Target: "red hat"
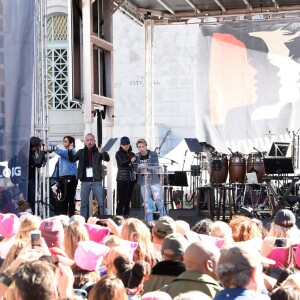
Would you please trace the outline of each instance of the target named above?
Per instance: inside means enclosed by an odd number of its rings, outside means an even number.
[[[90,240],[95,242],[98,243],[104,243],[106,238],[110,233],[110,229],[107,227],[103,227],[99,225],[95,224],[93,224],[85,223],[84,225],[86,228],[88,232]]]
[[[9,238],[14,236],[18,231],[20,226],[20,222],[19,218],[15,215],[10,213],[5,213],[7,214],[0,214],[0,235],[4,237],[5,238]]]
[[[61,246],[59,245],[63,244],[64,238],[64,231],[63,226],[59,218],[57,217],[52,217],[46,219],[42,221],[39,228],[41,232],[42,237],[44,238],[46,243],[48,247]]]
[[[84,270],[91,271],[97,270],[99,268],[103,258],[108,252],[110,248],[104,245],[97,243],[93,241],[80,241],[76,250],[75,249],[74,259],[77,266]]]

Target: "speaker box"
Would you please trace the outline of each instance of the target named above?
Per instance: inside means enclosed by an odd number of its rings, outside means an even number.
[[[197,208],[192,208],[194,209],[170,209],[168,213],[169,216],[175,220],[182,220],[187,222],[191,226],[192,226],[197,222],[202,219],[204,218],[200,216],[199,217]]]
[[[138,218],[136,219],[144,220],[145,216],[145,212],[143,208],[130,208],[129,215],[129,217]]]

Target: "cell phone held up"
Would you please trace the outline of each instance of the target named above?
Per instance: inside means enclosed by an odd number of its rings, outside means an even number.
[[[96,224],[102,226],[103,227],[107,227],[108,226],[107,221],[107,219],[98,219],[96,222]]]
[[[31,248],[34,249],[38,249],[42,247],[41,238],[41,232],[37,230],[35,231],[31,231]]]
[[[287,239],[285,238],[276,238],[275,241],[274,245],[277,247],[287,247]]]

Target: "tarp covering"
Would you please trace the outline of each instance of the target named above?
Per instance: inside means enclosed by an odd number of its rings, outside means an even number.
[[[254,152],[253,147],[268,152],[273,141],[285,141],[292,142],[293,134],[297,132],[300,127],[299,115],[300,111],[300,84],[299,80],[300,70],[300,24],[291,20],[278,19],[258,21],[199,26],[198,49],[195,77],[195,103],[197,114],[197,136],[199,140],[203,140],[214,146],[217,151],[229,153],[229,149],[245,153]]]
[[[26,183],[28,171],[28,164],[29,144],[31,129],[31,121],[33,82],[34,58],[34,17],[35,7],[34,0],[2,0],[0,7],[1,24],[0,31],[0,102],[0,190],[1,194],[0,203],[0,211],[5,212],[10,210],[11,200],[16,199],[20,191],[19,187],[20,181],[26,187]],[[27,191],[25,187],[24,194],[25,200]]]

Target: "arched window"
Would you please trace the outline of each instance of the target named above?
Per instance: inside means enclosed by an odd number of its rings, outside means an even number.
[[[69,84],[68,73],[68,23],[68,16],[63,14],[49,16],[47,23],[47,57],[48,89],[48,101],[49,109],[55,110],[68,109],[77,109],[81,107],[74,102],[70,102],[68,99],[68,88]]]

